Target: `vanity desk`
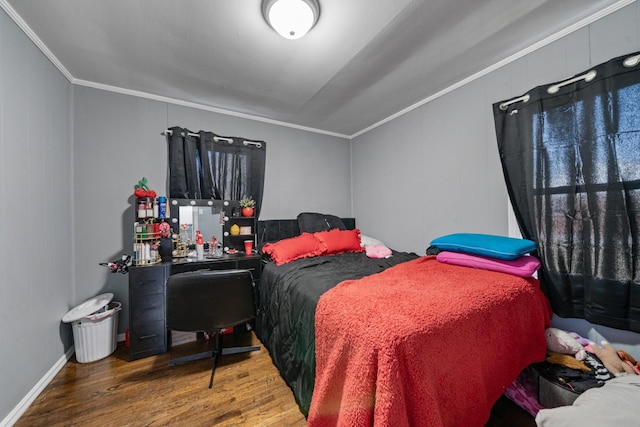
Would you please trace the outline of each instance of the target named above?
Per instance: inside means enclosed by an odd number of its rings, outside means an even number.
[[[129,360],[131,361],[154,355],[166,353],[170,345],[170,333],[166,328],[165,304],[166,298],[166,284],[170,274],[201,270],[215,270],[244,269],[251,270],[255,285],[259,285],[261,270],[261,257],[257,254],[248,255],[241,254],[227,255],[220,257],[198,261],[194,259],[177,258],[172,261],[149,266],[132,266],[129,270]]]
[[[166,247],[163,243],[168,243],[168,251],[161,255],[161,259],[171,261],[147,265],[134,265],[129,268],[129,360],[131,361],[154,355],[166,353],[171,344],[170,333],[166,328],[166,284],[170,275],[180,273],[201,270],[219,270],[242,269],[251,270],[255,285],[259,285],[261,273],[261,256],[255,253],[246,254],[242,252],[244,240],[251,240],[255,242],[256,230],[256,219],[252,217],[239,217],[238,201],[201,200],[173,199],[171,203],[171,217],[164,219],[170,222],[173,234],[180,237],[180,241],[189,247],[189,252],[192,253],[196,230],[201,231],[207,241],[213,236],[223,243],[225,253],[220,256],[205,256],[201,261],[191,256],[172,256],[172,246],[171,239],[164,239],[159,246]],[[248,227],[247,234],[233,235],[230,231],[230,227],[237,223]],[[239,251],[232,254],[228,251]]]

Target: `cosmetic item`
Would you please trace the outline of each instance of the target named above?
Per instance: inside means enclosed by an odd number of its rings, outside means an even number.
[[[137,214],[139,219],[140,218],[146,218],[146,204],[144,200],[140,200],[138,203]]]
[[[146,204],[146,217],[149,218],[153,218],[153,202],[151,198],[148,198]]]
[[[217,240],[215,236],[216,235],[212,236],[209,246],[209,255],[213,257],[215,256],[215,251],[217,244]]]
[[[203,260],[204,258],[204,244],[203,240],[202,235],[198,229],[196,232],[197,237],[196,238],[196,248],[197,260]]]
[[[167,210],[166,212],[167,206],[167,200],[165,196],[160,196],[158,199],[158,209],[159,207],[158,213],[158,217],[161,218],[166,218],[167,216]]]
[[[157,199],[154,199],[153,202],[153,216],[154,218],[158,218],[159,216],[159,204]]]

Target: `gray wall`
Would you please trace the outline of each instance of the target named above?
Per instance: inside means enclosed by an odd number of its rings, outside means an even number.
[[[97,264],[119,258],[123,253],[132,254],[134,213],[132,192],[136,183],[144,176],[159,195],[166,194],[167,182],[167,143],[161,131],[173,126],[185,127],[193,131],[208,130],[223,135],[265,140],[267,144],[265,187],[261,219],[295,218],[298,213],[305,210],[332,212],[345,216],[350,215],[350,146],[347,140],[165,103],[86,87],[74,87],[74,204],[76,261],[74,271],[77,282],[77,302],[100,293],[111,292],[115,294],[114,299],[123,303],[119,326],[121,334],[128,326],[128,275],[114,274]]]
[[[71,330],[59,320],[74,303],[72,183],[72,130],[71,126],[72,96],[71,84],[35,46],[4,12],[0,10],[0,234],[2,242],[0,246],[0,421],[6,417],[54,365],[65,363],[64,352],[72,345]]]
[[[69,309],[88,298],[104,292],[113,292],[115,300],[123,303],[119,326],[120,334],[128,327],[128,275],[113,274],[99,264],[132,252],[133,187],[144,175],[156,191],[165,195],[167,179],[167,149],[162,130],[177,125],[195,130],[210,130],[219,134],[266,140],[268,145],[264,200],[261,219],[293,218],[302,210],[330,212],[343,216],[350,216],[350,144],[347,140],[80,86],[73,86],[33,44],[4,12],[0,11],[0,233],[3,237],[0,255],[1,282],[0,287],[0,339],[3,344],[0,350],[0,422],[11,422],[66,360],[65,352],[73,345],[71,325],[62,323],[61,318]]]
[[[493,103],[521,95],[533,87],[573,76],[614,57],[640,50],[640,4],[634,3],[445,95],[354,139],[352,143],[352,178],[354,214],[363,233],[378,238],[390,246],[423,254],[433,238],[458,231],[508,235],[507,216],[508,199],[498,154],[492,110]],[[617,344],[621,348],[640,356],[640,335],[592,325],[586,322],[554,318],[554,324],[579,333],[595,341],[605,338]]]
[[[564,79],[617,56],[640,50],[638,4],[634,3],[486,75],[352,140],[352,177],[354,213],[363,232],[372,233],[391,246],[424,254],[429,242],[439,235],[456,232],[474,232],[507,234],[507,213],[508,199],[498,154],[492,110],[493,103],[521,95],[537,85]]]

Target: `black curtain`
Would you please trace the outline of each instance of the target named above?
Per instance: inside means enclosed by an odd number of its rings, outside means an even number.
[[[536,87],[522,97],[497,103],[493,107],[498,146],[509,196],[523,236],[536,242],[542,265],[540,272],[541,285],[551,302],[554,312],[562,317],[586,319],[591,322],[616,328],[640,332],[640,286],[638,268],[640,264],[640,74],[639,56],[635,54],[613,59],[562,82]]]
[[[237,200],[251,196],[256,202],[256,216],[259,215],[263,194],[266,153],[266,145],[264,141],[249,140],[244,138],[219,136],[211,132],[202,131],[195,133],[181,127],[172,127],[166,132],[168,144],[169,162],[169,198]]]

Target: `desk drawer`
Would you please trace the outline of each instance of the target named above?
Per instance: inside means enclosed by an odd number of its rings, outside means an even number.
[[[166,325],[164,319],[159,321],[144,323],[130,329],[130,354],[144,352],[148,350],[157,348],[163,350],[162,352],[166,352]]]
[[[131,327],[136,327],[141,324],[165,319],[165,294],[156,294],[133,298],[130,304],[131,308],[130,313],[130,323]]]
[[[134,297],[147,295],[164,293],[164,288],[167,276],[167,268],[161,264],[157,266],[138,267],[130,269],[129,274],[129,278],[130,296]]]
[[[220,262],[212,263],[209,268],[211,270],[226,270],[235,269],[236,267],[236,262],[233,260],[227,260]]]
[[[209,260],[211,261],[196,262],[192,262],[173,264],[171,267],[171,274],[175,274],[194,271],[205,270],[220,270],[235,269],[235,260]]]

